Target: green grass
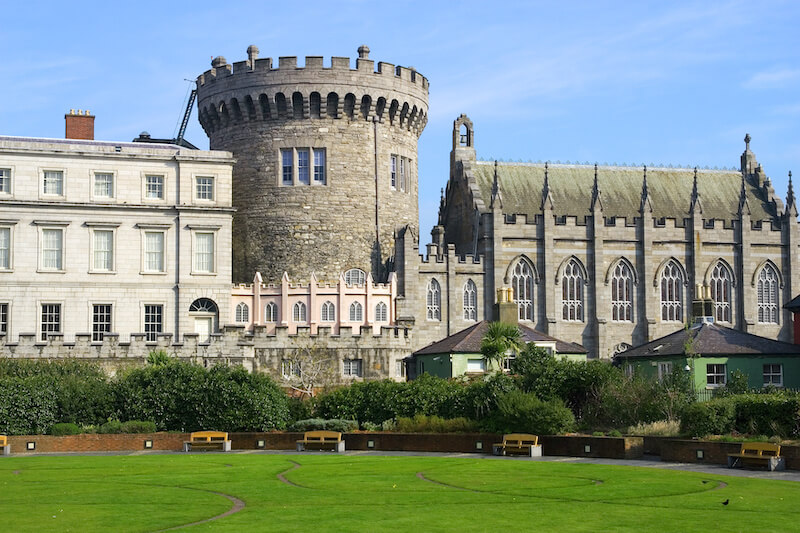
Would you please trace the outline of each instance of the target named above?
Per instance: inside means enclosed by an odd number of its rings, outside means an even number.
[[[497,531],[501,529],[567,531],[796,531],[800,518],[800,483],[710,475],[647,468],[510,460],[428,457],[382,457],[376,456],[236,454],[64,457],[0,457],[0,515],[7,531],[151,531],[196,521],[226,512],[232,503],[211,491],[229,494],[244,500],[247,506],[239,513],[188,529],[223,531],[288,531],[297,529],[319,531]],[[282,483],[276,476],[281,473],[300,488]]]

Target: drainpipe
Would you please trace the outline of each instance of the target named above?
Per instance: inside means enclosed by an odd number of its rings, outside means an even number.
[[[174,328],[175,333],[173,338],[173,342],[180,342],[181,338],[180,325],[180,302],[181,256],[180,252],[181,240],[180,236],[181,218],[180,202],[181,202],[180,190],[181,178],[181,165],[178,152],[175,157],[176,164],[175,195],[176,216],[175,221],[175,284],[174,293],[175,297]]]
[[[374,115],[373,119],[374,153],[375,198],[375,222],[376,242],[378,246],[380,250],[380,234],[379,211],[379,191],[378,168],[378,140],[377,135],[378,117]],[[378,257],[375,264],[376,270],[380,265],[380,257]],[[373,278],[377,277],[375,272],[373,274]]]

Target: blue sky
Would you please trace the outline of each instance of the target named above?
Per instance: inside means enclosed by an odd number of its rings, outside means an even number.
[[[753,136],[751,146],[782,198],[786,195],[787,171],[800,169],[800,2],[775,0],[711,2],[514,2],[498,1],[424,2],[339,0],[335,2],[16,2],[2,7],[4,26],[0,41],[4,64],[0,78],[0,135],[64,137],[63,115],[71,108],[90,109],[96,116],[96,138],[129,141],[144,129],[161,138],[174,135],[190,82],[209,67],[211,56],[222,55],[232,62],[245,59],[247,45],[256,44],[264,57],[320,55],[356,57],[359,44],[369,45],[372,59],[414,67],[430,80],[430,115],[419,145],[421,240],[426,243],[448,175],[452,122],[462,112],[474,121],[476,148],[481,159],[577,161],[738,167],[745,132]],[[186,138],[203,148],[209,145],[194,113]]]

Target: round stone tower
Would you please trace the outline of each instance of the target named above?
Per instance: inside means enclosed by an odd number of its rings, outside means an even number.
[[[210,140],[210,148],[232,151],[236,160],[233,172],[233,203],[237,210],[233,222],[233,281],[250,282],[255,271],[260,271],[266,280],[277,280],[286,270],[293,279],[307,279],[313,271],[319,279],[336,280],[342,272],[355,268],[371,272],[378,282],[391,270],[395,231],[405,225],[418,226],[418,139],[428,119],[428,80],[413,69],[379,62],[376,69],[366,46],[360,46],[354,70],[349,58],[333,57],[329,66],[324,66],[322,57],[306,57],[304,67],[298,67],[296,57],[280,57],[275,69],[271,58],[258,58],[258,47],[249,46],[247,60],[230,64],[222,57],[213,58],[212,68],[197,78],[199,119]]]

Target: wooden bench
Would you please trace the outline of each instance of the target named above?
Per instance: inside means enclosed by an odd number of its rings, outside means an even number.
[[[538,457],[542,456],[542,447],[538,443],[538,435],[514,433],[516,434],[508,434],[504,435],[502,443],[495,443],[493,446],[493,453],[496,455],[524,455],[532,457]]]
[[[296,441],[296,447],[297,451],[304,451],[308,449],[317,449],[321,450],[328,449],[338,452],[345,452],[345,443],[342,439],[342,435],[340,432],[321,430],[309,431],[304,433],[304,439]]]
[[[785,470],[785,458],[780,456],[780,445],[766,442],[751,442],[742,444],[740,452],[736,454],[728,454],[728,467],[732,468],[756,465],[760,466],[765,465],[768,471],[781,470]]]
[[[10,455],[10,446],[8,443],[8,437],[5,435],[0,435],[0,450],[2,453],[2,455]]]
[[[208,451],[210,450],[231,451],[231,442],[228,438],[228,433],[219,431],[198,431],[190,433],[190,440],[184,442],[184,451]]]

